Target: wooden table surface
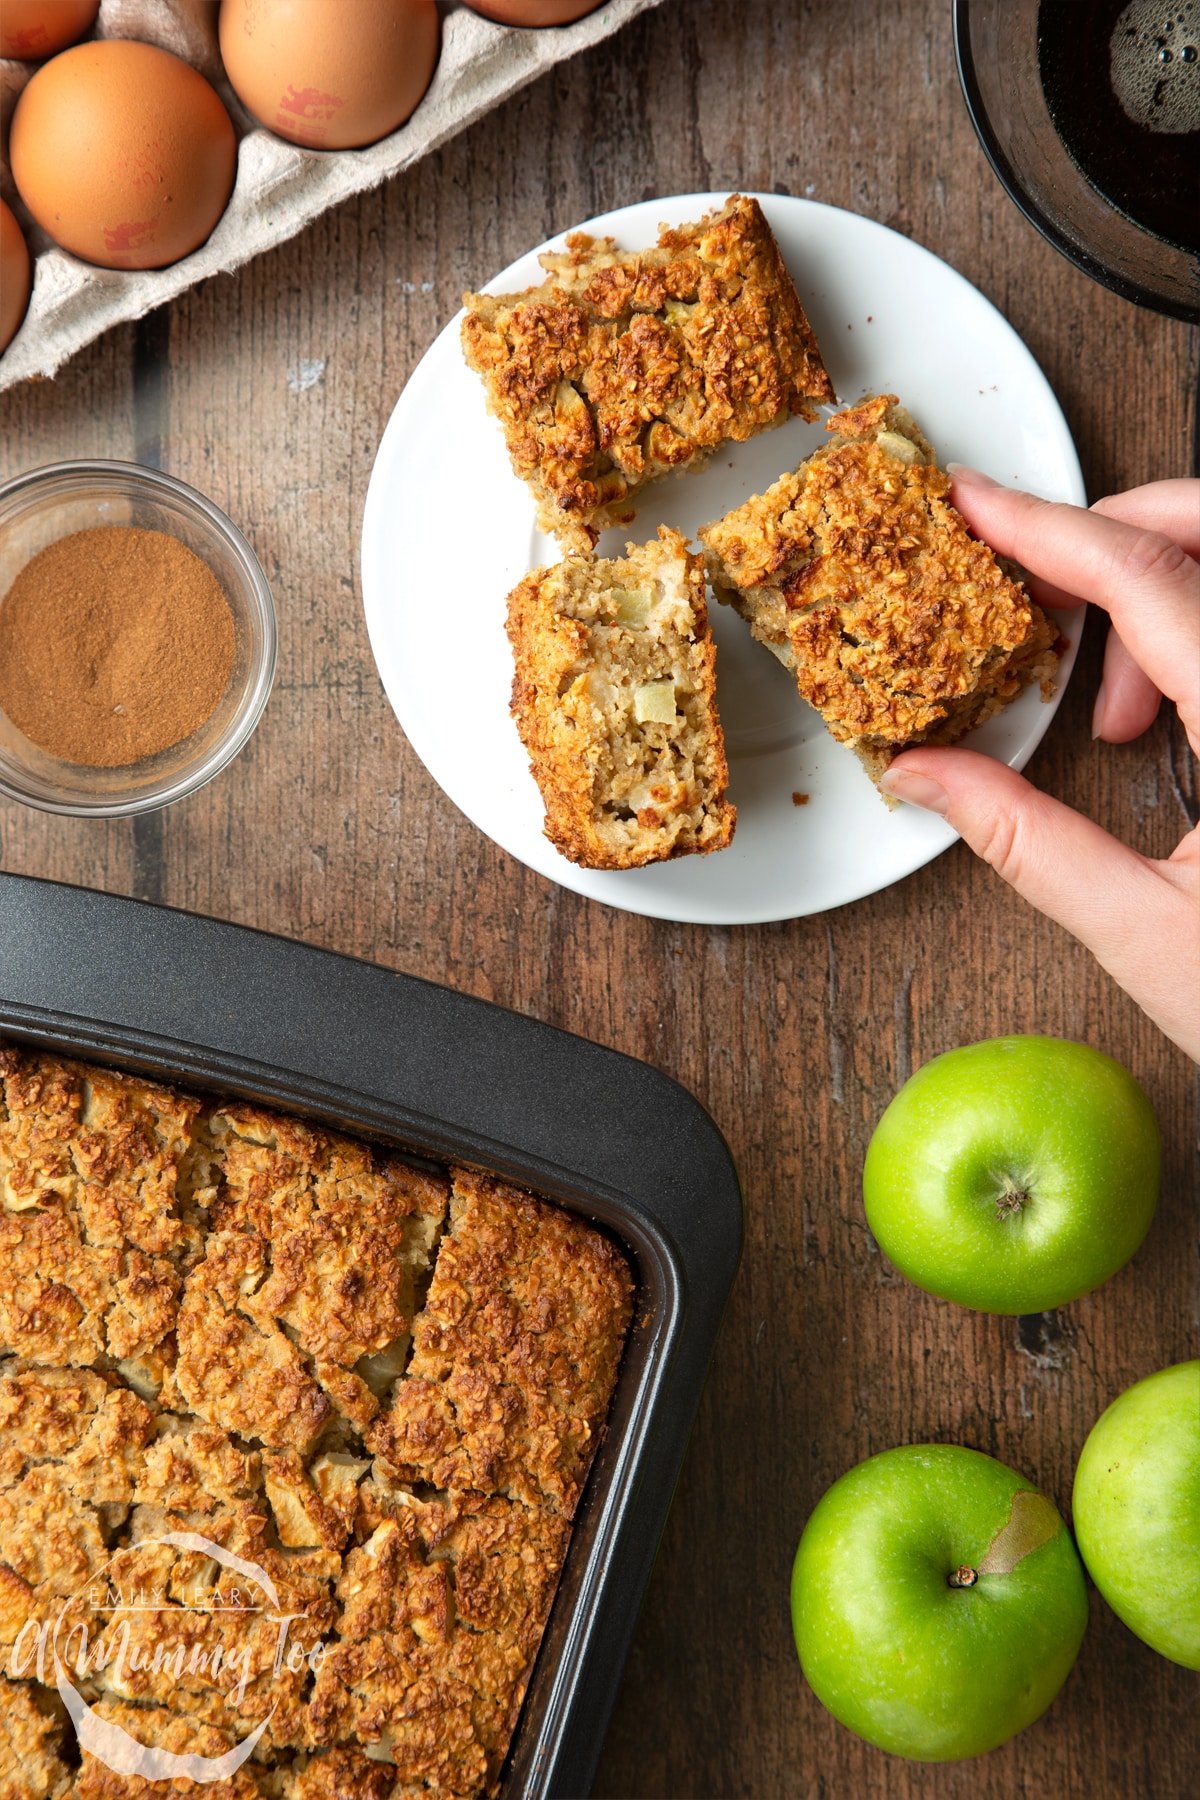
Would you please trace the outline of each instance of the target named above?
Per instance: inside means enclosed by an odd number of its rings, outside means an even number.
[[[1042,243],[997,186],[972,135],[954,73],[947,0],[667,0],[608,44],[557,70],[404,177],[325,216],[293,242],[91,346],[57,377],[0,398],[0,474],[75,455],[132,457],[163,467],[214,497],[248,533],[274,586],[281,626],[280,678],[261,727],[241,760],[191,801],[133,824],[75,822],[0,805],[0,866],[159,900],[297,936],[489,997],[656,1063],[700,1095],[733,1146],[745,1187],[746,1251],[609,1736],[596,1791],[607,1796],[1135,1796],[1182,1796],[1197,1752],[1197,1680],[1136,1642],[1098,1600],[1077,1669],[1047,1718],[981,1763],[939,1768],[889,1760],[838,1727],[804,1686],[786,1609],[790,1562],[805,1515],[832,1479],[865,1455],[911,1440],[961,1441],[1009,1460],[1066,1506],[1081,1441],[1106,1402],[1134,1379],[1197,1352],[1194,1070],[1064,932],[1037,916],[960,845],[892,890],[818,918],[737,931],[673,926],[605,910],[526,872],[460,816],[416,760],[386,703],[368,651],[357,578],[358,531],[373,454],[397,393],[463,289],[578,218],[660,193],[749,186],[811,196],[880,219],[944,256],[1003,310],[1048,373],[1075,433],[1092,496],[1191,469],[1197,336],[1095,286]],[[879,1112],[912,1069],[947,1047],[1014,1030],[1086,1039],[1127,1063],[1151,1093],[1167,1145],[1160,1216],[1132,1267],[1064,1312],[1017,1321],[974,1315],[926,1297],[888,1269],[865,1228],[859,1186],[864,1149]],[[1093,745],[1088,728],[1102,639],[1093,620],[1072,687],[1032,770],[1037,781],[1153,854],[1165,854],[1197,814],[1196,772],[1173,718],[1123,750]]]

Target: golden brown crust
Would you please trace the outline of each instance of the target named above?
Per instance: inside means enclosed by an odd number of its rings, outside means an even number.
[[[189,1279],[179,1316],[176,1382],[187,1407],[200,1418],[266,1444],[308,1450],[332,1416],[333,1406],[295,1343],[268,1310],[256,1305],[257,1292],[266,1283],[269,1261],[266,1243],[250,1233],[214,1232],[199,1266]]]
[[[201,1784],[187,1779],[154,1779],[115,1772],[90,1753],[84,1751],[72,1794],[72,1800],[196,1800],[202,1795],[211,1800],[259,1800],[268,1793],[263,1776],[250,1763],[225,1780]],[[120,1728],[139,1743],[170,1751],[177,1755],[196,1754],[215,1759],[235,1748],[236,1739],[229,1733],[162,1707],[131,1705],[105,1698],[93,1703],[99,1718]]]
[[[411,1330],[416,1278],[424,1271],[446,1207],[446,1183],[352,1140],[244,1106],[221,1108],[212,1119],[212,1137],[222,1159],[223,1181],[211,1208],[213,1227],[185,1288],[177,1324],[179,1355],[174,1377],[185,1403],[203,1419],[272,1446],[306,1452],[337,1417],[362,1430],[378,1405],[356,1364],[385,1354]]]
[[[728,769],[715,695],[715,648],[708,619],[703,564],[679,533],[660,526],[657,539],[641,547],[628,545],[625,559],[574,558],[530,573],[509,595],[506,627],[516,664],[511,708],[545,806],[545,834],[565,856],[582,866],[598,869],[634,868],[686,854],[719,851],[731,842],[737,814],[726,798]],[[670,719],[638,720],[636,700],[640,687],[663,681],[671,681]],[[634,619],[621,606],[632,594],[641,598],[647,616]]]
[[[0,1051],[0,1196],[10,1212],[58,1202],[75,1208],[88,1241],[97,1246],[130,1247],[184,1262],[195,1249],[198,1235],[194,1206],[205,1171],[196,1123],[201,1103],[162,1086],[58,1059],[26,1059],[11,1051]]]
[[[245,1107],[225,1107],[214,1118],[214,1129],[223,1150],[224,1184],[212,1213],[217,1229],[250,1234],[270,1249],[269,1269],[254,1299],[255,1316],[278,1319],[310,1356],[349,1367],[363,1357],[377,1355],[410,1330],[416,1274],[423,1272],[446,1210],[446,1181],[341,1136]]]
[[[70,1770],[62,1758],[63,1710],[56,1697],[43,1690],[35,1690],[29,1685],[0,1678],[0,1800],[55,1800],[69,1790]]]
[[[141,1469],[142,1447],[150,1436],[154,1418],[150,1408],[134,1393],[92,1370],[10,1367],[0,1377],[0,1490],[15,1485],[35,1463],[52,1462],[69,1471],[72,1488],[93,1504],[127,1504]]]
[[[159,1414],[154,1435],[143,1450],[132,1497],[135,1504],[185,1516],[201,1530],[205,1518],[223,1509],[232,1509],[261,1492],[261,1457],[257,1452],[236,1443],[218,1427],[190,1418]]]
[[[211,1518],[200,1527],[204,1540],[256,1564],[272,1585],[221,1566],[206,1552],[163,1540],[186,1526],[179,1515],[138,1508],[130,1524],[129,1543],[111,1553],[104,1574],[112,1591],[137,1597],[139,1605],[116,1612],[95,1604],[92,1611],[96,1667],[90,1683],[99,1695],[121,1702],[163,1706],[191,1721],[202,1721],[240,1740],[270,1716],[262,1741],[272,1752],[314,1745],[306,1693],[310,1673],[302,1658],[337,1629],[337,1608],[333,1593],[341,1559],[325,1552],[288,1554],[271,1545],[265,1507],[253,1502]],[[281,1618],[287,1618],[286,1652],[296,1651],[296,1665],[278,1660]]]
[[[311,1710],[319,1725],[353,1741],[387,1747],[402,1781],[461,1782],[463,1757],[494,1776],[515,1722],[553,1595],[570,1528],[565,1521],[505,1499],[449,1494],[429,1501],[380,1499],[383,1515],[369,1538],[346,1557],[339,1585],[339,1642],[318,1671]],[[438,1718],[450,1724],[448,1735],[438,1731]]]
[[[813,417],[813,403],[834,399],[814,336],[772,233],[756,200],[735,194],[720,210],[689,226],[663,229],[654,250],[619,252],[613,240],[573,234],[564,253],[542,256],[549,279],[521,295],[466,294],[462,339],[467,362],[484,378],[489,410],[499,418],[513,465],[538,500],[540,522],[569,548],[588,549],[605,526],[631,520],[635,496],[648,482],[666,473],[695,466],[724,441],[741,441],[796,414]]]
[[[135,1775],[116,1775],[91,1755],[85,1755],[71,1800],[196,1800],[202,1795],[211,1800],[397,1800],[401,1792],[393,1765],[371,1759],[360,1750],[315,1750],[274,1757],[269,1769],[252,1759],[223,1781],[202,1783],[191,1780],[151,1780]],[[218,1758],[237,1747],[234,1733],[174,1712],[168,1706],[136,1705],[105,1699],[94,1706],[106,1723],[118,1724],[136,1740],[184,1755],[190,1752]],[[0,1800],[33,1800],[25,1789],[9,1797],[0,1783]],[[442,1789],[452,1800],[458,1789]],[[428,1800],[428,1793],[421,1788],[421,1800]]]
[[[136,1364],[144,1379],[155,1383],[174,1356],[171,1339],[183,1275],[199,1253],[210,1174],[203,1134],[196,1129],[201,1104],[158,1085],[55,1058],[28,1058],[0,1047],[0,1262],[7,1279],[0,1283],[0,1343],[33,1363],[87,1365],[101,1357]]]
[[[632,1305],[628,1267],[615,1247],[572,1216],[483,1174],[459,1168],[454,1173],[450,1226],[415,1333],[412,1357],[389,1411],[368,1433],[368,1443],[401,1477],[442,1487],[499,1493],[572,1518],[601,1427]]]
[[[66,1716],[38,1672],[35,1631],[43,1624],[91,1647],[80,1690],[95,1712],[145,1745],[218,1757],[271,1717],[249,1763],[206,1790],[221,1800],[475,1800],[496,1785],[565,1556],[572,1512],[605,1418],[630,1311],[630,1276],[617,1249],[583,1222],[486,1177],[454,1171],[454,1222],[445,1229],[451,1181],[355,1141],[248,1105],[210,1106],[120,1075],[0,1047],[0,1657],[11,1682],[0,1677],[0,1795],[142,1800],[192,1792],[195,1784],[117,1774],[86,1752],[76,1773],[59,1754]],[[437,1492],[373,1451],[365,1438],[406,1429],[411,1332],[420,1346],[413,1387],[437,1386],[455,1416],[438,1453],[453,1481]],[[275,1590],[241,1576],[233,1559],[258,1566]],[[122,1364],[116,1347],[132,1340],[140,1357]],[[279,1616],[290,1621],[280,1665]]]
[[[300,1757],[284,1775],[279,1788],[279,1800],[394,1800],[396,1773],[394,1767],[379,1762],[354,1749],[335,1749]]]
[[[926,441],[892,395],[866,399],[826,423],[836,438],[792,472],[702,532],[713,589],[747,618],[755,635],[793,669],[801,695],[820,711],[834,737],[853,746],[877,776],[899,749],[924,742],[952,742],[983,721],[1035,679],[1050,693],[1056,666],[1057,631],[988,547],[974,538],[946,497],[950,485]]]

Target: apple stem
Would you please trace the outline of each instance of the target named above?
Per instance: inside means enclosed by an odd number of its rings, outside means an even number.
[[[1002,1219],[1019,1214],[1030,1201],[1031,1196],[1027,1188],[1019,1185],[1009,1185],[1006,1180],[996,1200],[997,1216]]]
[[[953,1588],[960,1589],[972,1587],[976,1582],[978,1578],[976,1569],[968,1565],[961,1565],[948,1576],[948,1585]]]

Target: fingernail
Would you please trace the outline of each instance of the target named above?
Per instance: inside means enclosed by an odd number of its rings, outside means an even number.
[[[941,785],[925,774],[905,769],[888,769],[880,779],[880,785],[891,797],[943,816],[948,813],[949,797],[946,791]]]
[[[946,473],[956,482],[964,485],[997,486],[1000,485],[986,474],[968,465],[949,461],[945,466]]]

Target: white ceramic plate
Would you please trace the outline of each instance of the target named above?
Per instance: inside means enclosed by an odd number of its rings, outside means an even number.
[[[542,804],[508,709],[512,670],[504,626],[506,595],[530,568],[558,560],[558,546],[535,528],[532,497],[510,469],[498,424],[486,414],[482,384],[462,360],[458,317],[440,334],[411,377],[384,433],[368,490],[362,545],[363,598],[373,652],[390,703],[419,757],[454,803],[502,848],[545,876],[608,905],[674,921],[729,925],[794,918],[850,902],[905,877],[955,841],[946,822],[910,808],[887,809],[853,753],[833,742],[783,670],[728,607],[713,605],[718,691],[738,823],[727,851],[624,872],[584,871],[563,858],[542,835]],[[758,195],[791,270],[841,401],[876,391],[897,392],[944,459],[969,463],[1051,498],[1082,503],[1085,491],[1075,449],[1056,398],[1031,354],[998,311],[957,273],[918,245],[864,217],[805,200]],[[635,524],[605,533],[598,553],[620,555],[626,538],[644,542],[664,522],[687,534],[761,490],[825,438],[821,423],[795,422],[719,452],[704,470],[647,489]],[[660,224],[693,221],[727,197],[704,193],[640,203],[591,221],[583,229],[638,249],[655,243]],[[1041,739],[1056,709],[1034,690],[972,735],[972,745],[1021,768]],[[520,290],[543,278],[534,250],[488,284],[496,292]],[[1062,668],[1065,685],[1082,625],[1081,608],[1060,620],[1071,647]]]

